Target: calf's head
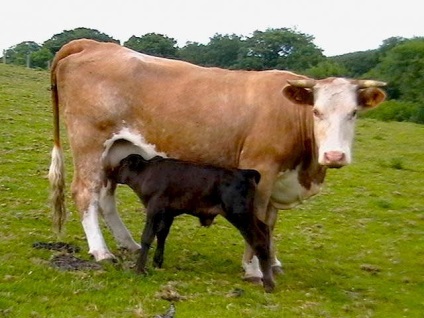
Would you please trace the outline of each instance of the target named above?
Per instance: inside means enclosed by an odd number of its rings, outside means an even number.
[[[127,184],[130,179],[134,177],[136,172],[140,171],[147,163],[148,161],[141,156],[137,154],[130,154],[130,155],[121,160],[118,166],[111,168],[105,168],[107,177],[113,180],[117,183],[123,184]]]
[[[338,168],[351,163],[352,157],[352,146],[354,135],[354,129],[358,111],[374,108],[385,100],[386,95],[384,91],[378,88],[387,85],[383,82],[368,80],[355,80],[340,78],[329,78],[321,80],[304,79],[298,80],[289,80],[287,85],[283,90],[283,94],[294,103],[304,105],[312,105],[311,111],[313,115],[315,141],[318,147],[318,160],[319,164],[332,168]]]
[[[227,175],[219,186],[220,193],[223,207],[225,211],[237,216],[243,215],[243,219],[247,213],[253,215],[255,192],[261,177],[260,173],[258,171],[251,169],[241,169],[235,174]]]

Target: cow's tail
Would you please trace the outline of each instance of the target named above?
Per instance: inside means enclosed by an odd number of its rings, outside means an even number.
[[[62,231],[67,215],[65,204],[65,169],[63,151],[61,146],[60,135],[59,113],[58,92],[57,93],[56,79],[54,74],[55,68],[52,68],[51,85],[52,108],[53,112],[53,128],[54,144],[51,156],[51,162],[48,175],[51,189],[51,195],[50,197],[51,201],[53,228],[59,235]]]
[[[59,234],[62,232],[67,215],[65,204],[65,168],[63,151],[61,146],[60,135],[59,110],[59,99],[57,83],[57,74],[59,62],[71,55],[79,53],[88,47],[97,44],[93,41],[84,39],[82,40],[73,41],[63,46],[57,53],[53,61],[51,69],[51,94],[52,102],[53,124],[53,129],[54,145],[51,156],[51,163],[48,176],[51,188],[51,201],[53,228]]]

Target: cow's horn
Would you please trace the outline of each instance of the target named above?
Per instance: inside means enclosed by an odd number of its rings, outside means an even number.
[[[373,80],[357,80],[357,84],[359,88],[379,87],[383,87],[387,85],[385,82]]]
[[[302,79],[298,80],[287,80],[287,82],[291,85],[296,87],[307,88],[313,88],[316,83],[316,81],[312,79]]]

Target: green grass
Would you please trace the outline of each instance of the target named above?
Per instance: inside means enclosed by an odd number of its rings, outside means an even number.
[[[280,212],[275,234],[280,259],[284,262],[285,274],[277,278],[277,288],[273,294],[265,294],[261,288],[242,281],[241,260],[244,246],[240,234],[220,217],[211,229],[200,228],[196,219],[188,216],[178,218],[172,228],[165,254],[164,270],[151,270],[148,277],[137,276],[131,268],[134,257],[119,250],[105,227],[104,231],[109,247],[121,260],[116,264],[103,264],[103,271],[61,272],[48,264],[54,253],[50,251],[33,249],[32,244],[39,241],[50,242],[57,240],[52,232],[48,204],[49,188],[47,177],[52,141],[52,130],[48,73],[0,64],[0,270],[0,317],[151,317],[168,309],[170,304],[159,295],[168,283],[183,297],[176,304],[177,317],[280,317],[423,317],[424,309],[424,126],[407,123],[386,123],[362,118],[358,124],[353,164],[340,170],[330,170],[321,194],[293,210]],[[135,237],[139,237],[144,219],[140,204],[127,188],[119,188],[119,205],[122,217]],[[86,241],[80,221],[70,198],[68,189],[68,207],[72,213],[66,225],[66,233],[61,240],[80,246],[82,251],[76,255],[88,260]],[[69,151],[66,155],[68,169],[67,182],[69,188],[72,171]],[[235,289],[244,290],[240,297],[232,296]]]

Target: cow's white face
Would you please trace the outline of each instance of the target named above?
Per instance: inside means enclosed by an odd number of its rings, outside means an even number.
[[[321,165],[332,167],[340,167],[351,163],[351,151],[354,135],[355,123],[357,115],[357,111],[359,110],[357,98],[357,87],[344,79],[336,79],[330,83],[317,83],[314,88],[314,103],[313,110],[315,139],[318,147],[318,160]]]
[[[315,140],[318,148],[318,160],[319,164],[332,168],[338,168],[350,164],[352,160],[352,145],[354,136],[355,124],[358,111],[368,108],[374,107],[381,103],[385,98],[385,92],[375,87],[385,85],[385,83],[373,81],[358,81],[341,78],[329,78],[322,80],[299,80],[289,81],[290,86],[287,86],[284,90],[284,95],[297,104],[308,104],[312,106],[311,111],[313,115]]]

